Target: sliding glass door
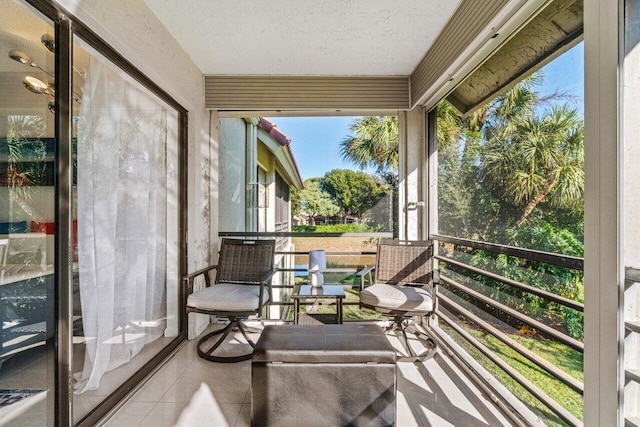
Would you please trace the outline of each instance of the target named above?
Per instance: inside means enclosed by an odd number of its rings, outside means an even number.
[[[73,188],[73,319],[73,372],[74,384],[73,417],[76,422],[113,392],[178,335],[178,182],[178,112],[141,85],[77,36],[73,46],[73,146],[76,171]]]
[[[184,314],[180,316],[179,278],[185,262],[180,251],[184,246],[185,204],[186,110],[86,27],[53,2],[0,0],[0,317],[0,425],[93,425],[184,339]]]

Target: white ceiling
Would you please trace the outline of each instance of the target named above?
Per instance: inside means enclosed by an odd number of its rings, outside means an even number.
[[[421,59],[458,6],[460,0],[273,0],[266,1],[248,0],[144,0],[204,74],[314,75],[409,75]]]

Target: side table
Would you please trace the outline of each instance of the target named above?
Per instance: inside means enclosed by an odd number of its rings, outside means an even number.
[[[301,316],[300,309],[301,301],[306,300],[313,299],[322,303],[321,300],[332,300],[327,305],[336,305],[336,314],[314,314],[308,313],[304,316],[314,319],[320,323],[326,323],[343,324],[343,301],[345,297],[344,288],[340,285],[328,285],[326,284],[321,286],[301,285],[295,290],[291,296],[294,302],[294,306],[295,324],[299,324]]]

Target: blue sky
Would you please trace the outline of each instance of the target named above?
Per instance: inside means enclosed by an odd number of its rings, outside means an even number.
[[[562,102],[569,102],[573,107],[583,111],[584,103],[584,43],[582,42],[542,68],[544,78],[542,86],[540,90],[541,94],[550,94],[557,90],[561,91],[573,96],[573,99],[567,99]]]
[[[355,165],[343,161],[340,154],[339,144],[345,136],[349,135],[349,126],[356,117],[277,117],[268,119],[276,124],[279,129],[292,139],[291,146],[303,179],[322,176],[329,170],[338,168],[355,169]]]
[[[349,127],[355,117],[275,117],[269,119],[276,124],[278,128],[292,139],[291,147],[299,167],[303,179],[323,176],[327,171],[337,168],[355,169],[355,166],[342,160],[339,150],[339,144],[345,136],[349,135]],[[584,71],[583,72],[584,54],[583,42],[581,43],[542,68],[544,78],[540,91],[541,95],[551,94],[558,90],[574,97],[570,99],[563,99],[562,102],[570,102],[572,106],[583,111]]]

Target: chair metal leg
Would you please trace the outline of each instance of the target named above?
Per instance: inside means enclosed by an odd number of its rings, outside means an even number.
[[[425,351],[416,355],[410,345],[406,332],[410,329],[414,329],[413,332],[419,339],[423,339],[422,335],[426,335],[416,330],[409,325],[409,320],[402,316],[397,315],[390,326],[386,328],[387,331],[392,330],[400,330],[403,338],[403,343],[407,354],[398,353],[397,361],[404,361],[419,362],[427,360],[435,356],[437,349],[435,341],[427,335],[426,338]]]
[[[251,359],[253,352],[236,356],[217,356],[213,354],[222,344],[226,339],[234,327],[238,327],[250,346],[254,348],[255,344],[249,339],[240,320],[236,318],[229,318],[230,322],[223,328],[204,335],[197,343],[197,354],[202,358],[213,362],[224,363],[233,363]],[[223,335],[207,350],[203,349],[204,344],[211,338],[219,335]]]
[[[240,321],[238,321],[237,324],[240,331],[249,345],[253,348],[255,348],[255,345],[253,341],[248,337],[247,332],[251,333],[252,332],[260,332],[254,329],[248,328]]]

